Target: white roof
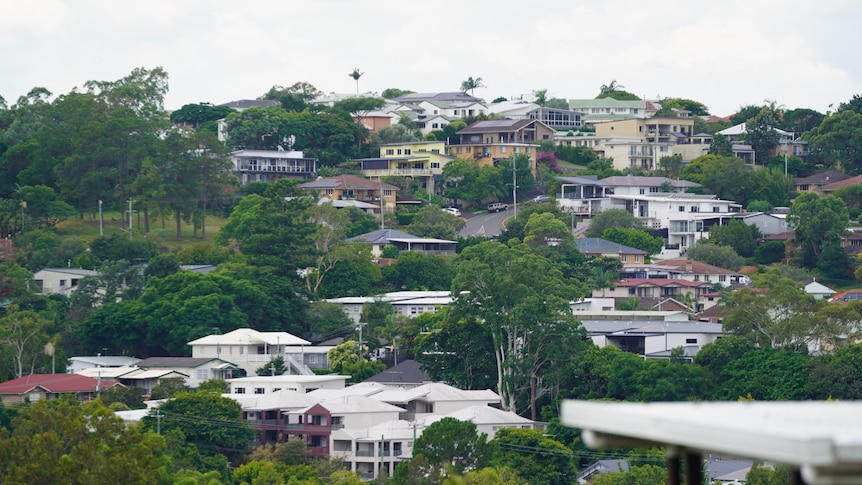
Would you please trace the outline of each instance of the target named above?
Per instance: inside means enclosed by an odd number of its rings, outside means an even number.
[[[135,371],[119,376],[123,379],[141,380],[162,378],[174,374],[181,376],[188,377],[188,375],[174,370],[166,369],[154,369],[150,370],[136,369]]]
[[[270,393],[260,394],[222,394],[222,396],[235,400],[240,404],[243,410],[251,411],[258,410],[285,409],[295,409],[306,408],[315,404],[318,400],[309,396],[307,393],[302,393],[293,390],[283,389],[282,390]]]
[[[424,302],[441,302],[438,304],[445,304],[451,302],[452,299],[450,291],[397,291],[374,296],[354,297],[345,297],[325,299],[329,302],[344,304],[363,304],[368,302],[381,301],[397,304],[403,301],[409,301],[418,303],[420,299]]]
[[[247,345],[258,344],[279,345],[310,345],[310,342],[286,332],[262,332],[249,328],[241,328],[224,334],[216,334],[210,335],[188,342],[187,345]]]
[[[377,382],[363,382],[340,389],[317,389],[308,393],[308,395],[319,399],[324,399],[348,395],[355,395],[368,396],[390,388],[387,386]]]
[[[77,268],[43,268],[35,273],[34,276],[35,279],[39,279],[39,276],[45,273],[58,273],[67,274],[84,277],[89,276],[98,276],[100,272],[96,271]]]
[[[93,378],[116,378],[141,369],[134,367],[126,367],[95,367],[83,369],[75,373],[77,374]]]
[[[378,401],[361,395],[346,395],[322,399],[318,403],[324,407],[334,415],[375,413],[384,413],[388,412],[397,413],[402,413],[404,409],[387,403]],[[298,414],[304,413],[308,408],[292,412]]]
[[[274,376],[253,376],[227,379],[226,381],[231,384],[239,384],[246,383],[250,384],[261,383],[269,383],[288,384],[293,383],[300,384],[304,384],[336,381],[349,379],[350,376],[338,375],[289,375],[285,374]]]
[[[561,416],[564,425],[582,429],[584,441],[591,448],[659,446],[669,446],[771,462],[800,468],[805,482],[811,484],[841,484],[862,483],[862,402],[845,401],[645,403],[602,402],[569,400],[562,403]]]
[[[371,399],[392,403],[407,403],[419,399],[429,402],[472,401],[487,403],[498,403],[502,400],[494,391],[488,390],[463,390],[441,383],[430,383],[408,389],[399,388],[395,390],[390,390],[384,391],[371,395]]]
[[[518,425],[534,425],[533,421],[510,411],[506,411],[486,405],[473,405],[445,415],[463,421],[467,421],[472,422],[478,425],[488,425],[492,424],[509,425],[513,426]]]
[[[811,294],[833,294],[837,292],[816,281],[811,281],[813,282],[807,284],[804,288],[804,292]]]

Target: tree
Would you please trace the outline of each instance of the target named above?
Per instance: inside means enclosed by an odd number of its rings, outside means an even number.
[[[449,417],[445,417],[429,425],[416,440],[414,446],[414,456],[420,455],[427,459],[429,463],[442,468],[444,464],[450,466],[457,472],[460,473],[466,470],[480,468],[486,464],[487,456],[487,438],[485,434],[478,435],[476,426],[473,422],[463,421]]]
[[[360,68],[354,68],[351,73],[348,74],[348,76],[354,79],[356,83],[357,91],[357,97],[359,94],[359,80],[362,75],[364,75],[364,72],[360,72]]]
[[[729,157],[733,156],[733,147],[731,142],[727,138],[720,134],[714,134],[710,145],[709,154],[724,157]]]
[[[573,483],[576,473],[573,454],[571,450],[558,441],[545,435],[542,430],[532,429],[502,428],[497,433],[492,443],[497,446],[498,450],[495,454],[494,461],[495,465],[517,470],[520,478],[528,483],[545,483],[551,485],[567,485]]]
[[[662,156],[659,160],[656,175],[674,179],[678,178],[683,168],[683,162],[682,155],[678,154],[670,156]]]
[[[809,143],[810,157],[810,162],[823,164],[829,167],[850,173],[858,170],[862,165],[862,114],[852,110],[843,110],[824,118],[821,123],[801,137]]]
[[[690,259],[703,262],[711,265],[735,271],[739,270],[745,263],[745,259],[737,254],[732,247],[713,244],[706,239],[701,239],[688,249],[687,254]]]
[[[184,124],[191,125],[195,130],[205,123],[219,120],[224,118],[229,114],[235,111],[231,108],[226,106],[215,106],[210,103],[201,103],[197,104],[186,104],[179,109],[170,113],[170,122],[177,124]]]
[[[372,135],[372,139],[380,145],[395,143],[401,143],[414,142],[419,140],[415,133],[417,133],[405,124],[400,123],[387,126],[375,131]]]
[[[755,228],[738,219],[732,219],[726,224],[712,226],[709,231],[709,242],[721,246],[727,246],[733,248],[737,254],[743,257],[752,257],[756,248],[758,233]]]
[[[445,256],[408,251],[399,255],[396,261],[392,264],[383,268],[383,282],[395,290],[422,291],[441,291],[448,290],[451,286],[451,282],[454,275],[454,269],[451,258]]]
[[[149,261],[145,270],[144,270],[146,277],[158,277],[162,278],[179,271],[180,269],[180,262],[175,254],[168,253],[168,254],[159,255],[153,258]]]
[[[411,223],[406,229],[410,234],[421,237],[453,240],[459,232],[467,222],[463,219],[440,209],[436,206],[429,205],[419,210]]]
[[[759,345],[807,352],[808,344],[820,338],[825,333],[817,327],[818,321],[814,318],[818,308],[822,304],[796,286],[792,280],[770,274],[764,276],[759,280],[769,289],[764,293],[756,293],[747,287],[733,292],[724,313],[723,325],[726,331],[747,337]]]
[[[647,231],[636,229],[614,227],[610,227],[603,232],[601,237],[606,240],[618,243],[627,246],[645,251],[651,255],[660,253],[664,245],[664,239],[650,235]]]
[[[334,374],[343,374],[343,368],[344,364],[358,361],[365,358],[367,351],[367,347],[363,345],[361,351],[358,343],[353,340],[345,340],[328,351],[327,356],[330,372]]]
[[[37,359],[43,355],[43,347],[48,341],[49,337],[48,333],[51,323],[36,312],[27,310],[19,311],[14,306],[6,309],[6,316],[0,319],[0,345],[5,349],[4,353],[14,366],[17,377],[23,377],[25,369],[32,373]]]
[[[419,318],[441,322],[428,328],[415,338],[415,358],[432,380],[446,382],[461,389],[483,389],[494,388],[496,381],[496,368],[493,361],[490,357],[494,351],[493,338],[489,328],[473,318],[467,318],[454,321],[445,318],[441,311],[436,314],[424,314]]]
[[[481,77],[477,77],[474,79],[471,75],[466,80],[461,83],[461,91],[465,93],[469,90],[472,97],[474,94],[474,90],[480,88],[487,87],[483,84],[483,80]]]
[[[242,455],[255,435],[255,431],[249,427],[242,418],[241,407],[238,402],[214,393],[179,393],[156,408],[161,416],[158,423],[154,411],[143,418],[144,428],[152,431],[159,425],[163,434],[177,429],[184,434],[187,442],[193,444],[205,455],[223,454],[230,459],[235,459]]]
[[[285,364],[283,356],[273,356],[269,362],[258,368],[255,372],[258,376],[268,376],[283,375],[288,370]]]
[[[546,89],[533,90],[534,102],[540,106],[544,107],[547,103],[547,98],[548,90]]]
[[[528,406],[534,419],[538,416],[538,400],[551,389],[545,385],[554,381],[554,371],[573,358],[582,331],[571,313],[568,302],[586,293],[586,288],[578,282],[566,280],[550,260],[534,254],[524,245],[511,247],[491,241],[466,248],[461,254],[457,273],[452,286],[452,293],[457,296],[450,316],[457,318],[470,316],[481,319],[490,328],[494,343],[498,378],[497,387],[505,409],[513,411]],[[524,392],[528,397],[527,402],[518,403],[518,398]]]
[[[641,221],[628,211],[621,209],[608,209],[597,214],[592,220],[587,232],[587,237],[601,237],[606,230],[612,227],[624,229],[640,229],[644,226]]]
[[[808,365],[808,377],[806,385],[806,399],[827,400],[825,399],[858,400],[862,395],[862,388],[858,380],[854,378],[862,368],[862,346],[855,344],[835,350],[834,354],[824,353],[814,358]]]
[[[185,379],[178,377],[176,378],[168,378],[160,379],[159,383],[152,389],[150,397],[153,399],[167,399],[189,390],[185,383]]]
[[[410,90],[404,90],[397,88],[386,88],[381,93],[381,97],[385,99],[394,99],[407,94],[411,94],[415,92]]]
[[[624,89],[624,86],[617,84],[617,80],[613,80],[607,85],[602,85],[600,88],[600,93],[597,99],[599,98],[606,97],[615,92]]]
[[[171,462],[165,453],[165,440],[154,433],[144,433],[139,426],[128,426],[110,410],[97,401],[79,404],[69,399],[40,400],[22,408],[13,422],[11,434],[0,429],[0,475],[5,483],[126,483],[149,484],[166,483],[170,481]]]
[[[813,193],[804,193],[795,199],[788,217],[788,226],[793,228],[800,253],[799,258],[802,265],[809,268],[816,266],[825,248],[831,243],[839,243],[841,238],[847,234],[847,227],[849,223],[849,214],[846,206],[840,198],[830,195],[825,198]]]

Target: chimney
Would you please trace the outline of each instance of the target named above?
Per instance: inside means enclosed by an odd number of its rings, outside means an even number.
[[[686,272],[691,273],[693,270],[693,262],[690,260],[686,260]]]

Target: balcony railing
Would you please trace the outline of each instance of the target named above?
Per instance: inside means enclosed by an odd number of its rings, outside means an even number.
[[[306,173],[315,172],[314,167],[310,166],[266,166],[244,165],[239,165],[239,171],[258,172],[267,172],[290,173]]]

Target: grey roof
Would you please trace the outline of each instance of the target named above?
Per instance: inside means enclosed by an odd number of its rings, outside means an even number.
[[[387,384],[422,384],[431,382],[430,377],[421,368],[419,363],[414,360],[406,360],[365,380],[364,382],[377,382]]]
[[[582,325],[589,334],[603,335],[608,334],[632,334],[641,335],[650,334],[699,333],[720,334],[724,333],[721,324],[693,321],[668,321],[646,320],[597,320],[579,319]]]
[[[405,242],[409,241],[424,242],[455,243],[455,241],[431,238],[423,238],[393,229],[381,229],[364,234],[348,239],[352,242],[362,242],[372,244],[387,244],[391,241],[398,241]]]
[[[394,101],[401,103],[419,103],[426,100],[445,101],[477,101],[480,99],[460,91],[458,92],[447,92],[425,93],[411,93],[405,94],[394,99]]]
[[[48,272],[68,274],[85,277],[88,276],[98,276],[99,272],[97,271],[78,268],[44,268],[36,272],[37,273],[43,271]]]
[[[701,185],[697,183],[685,180],[676,180],[664,177],[637,176],[632,175],[612,176],[601,180],[609,185],[618,186],[659,186],[668,181],[674,188],[687,188],[700,187]]]
[[[606,254],[610,253],[623,254],[636,254],[645,255],[649,254],[645,251],[627,246],[614,242],[598,238],[580,238],[576,240],[577,248],[580,252],[587,254],[593,254],[597,253]]]
[[[842,173],[833,171],[825,171],[823,172],[817,173],[807,177],[796,179],[795,183],[798,185],[801,184],[833,183],[845,180],[850,178],[853,176]]]
[[[262,100],[254,99],[250,100],[246,99],[242,100],[231,101],[227,103],[222,104],[218,105],[221,106],[228,107],[236,109],[246,109],[252,107],[265,107],[278,106],[280,102],[272,100]]]
[[[609,184],[599,180],[597,175],[582,175],[584,176],[566,177],[555,177],[555,179],[565,183],[585,185],[606,186]]]

